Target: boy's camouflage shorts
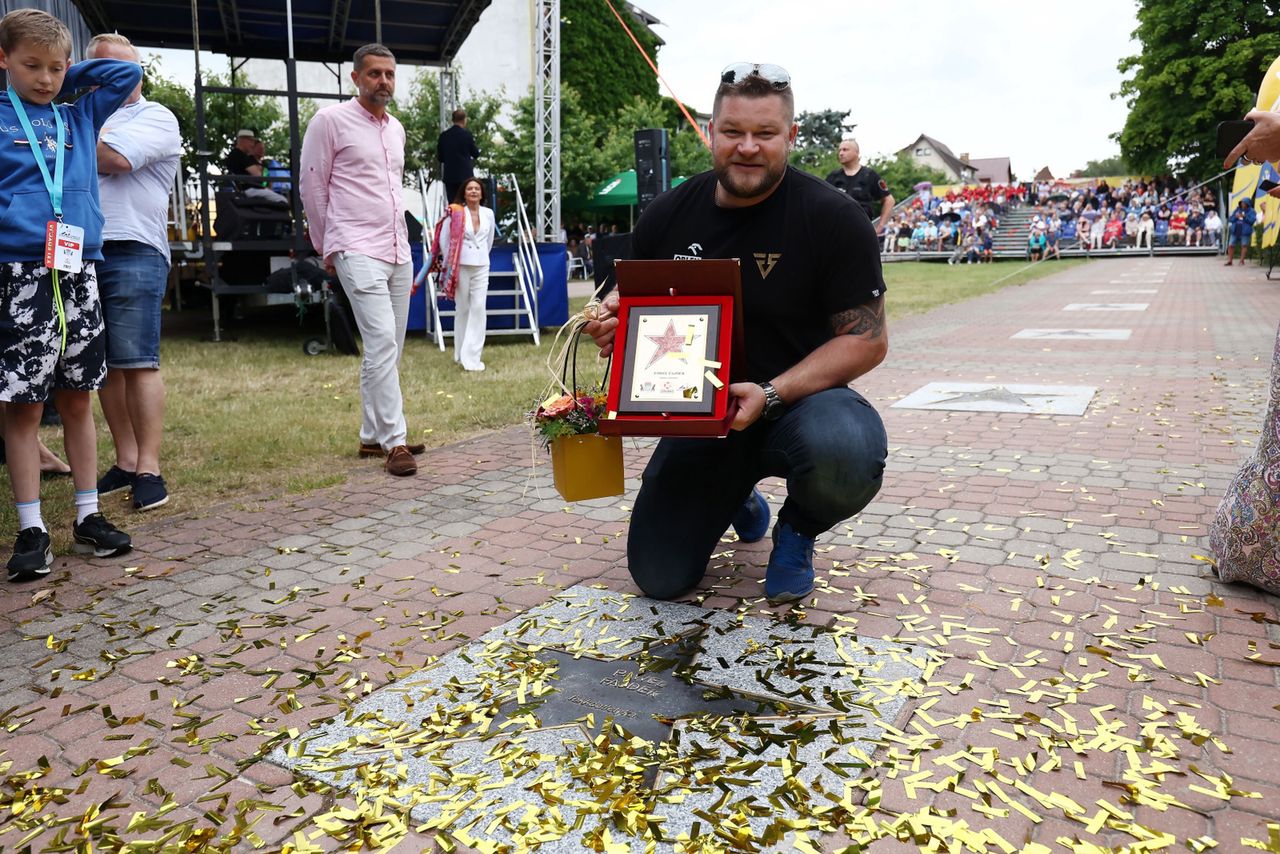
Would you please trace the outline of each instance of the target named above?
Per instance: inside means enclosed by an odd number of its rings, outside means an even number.
[[[19,403],[43,403],[54,388],[94,392],[102,386],[106,375],[104,330],[94,264],[88,261],[78,275],[59,272],[59,287],[63,301],[67,332],[65,351],[60,352],[62,341],[55,305],[52,273],[41,262],[0,262],[0,401]]]

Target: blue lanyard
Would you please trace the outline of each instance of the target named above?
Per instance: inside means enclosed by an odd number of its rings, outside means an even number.
[[[10,85],[7,94],[23,127],[32,152],[49,193],[54,213],[58,220],[62,220],[62,207],[64,168],[65,125],[56,105],[51,104],[57,131],[54,176],[51,178],[41,146],[20,99]]]

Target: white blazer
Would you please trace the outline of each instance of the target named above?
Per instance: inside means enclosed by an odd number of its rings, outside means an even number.
[[[480,227],[475,229],[470,212],[464,208],[463,214],[464,224],[463,243],[459,258],[459,264],[473,266],[488,266],[490,253],[496,237],[496,226],[493,210],[482,204],[479,209]],[[447,256],[451,239],[447,225],[441,229],[441,252]]]

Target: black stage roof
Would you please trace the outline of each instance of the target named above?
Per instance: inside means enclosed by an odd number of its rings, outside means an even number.
[[[490,0],[380,0],[383,41],[401,63],[443,65],[452,60]],[[286,0],[197,0],[201,49],[240,58],[287,58]],[[300,61],[349,62],[357,47],[375,41],[375,0],[292,0],[294,55]],[[139,46],[190,49],[194,47],[192,3],[181,0],[73,0],[93,33],[118,31]]]

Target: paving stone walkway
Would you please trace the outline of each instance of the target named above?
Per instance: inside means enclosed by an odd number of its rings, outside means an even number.
[[[824,773],[809,753],[754,746],[762,761],[749,793],[694,764],[666,792],[691,806],[650,808],[637,776],[593,786],[589,821],[556,825],[549,785],[532,786],[523,805],[463,827],[438,820],[426,831],[418,794],[392,767],[376,774],[350,769],[359,782],[337,790],[268,760],[388,686],[409,684],[462,648],[571,590],[597,589],[623,603],[635,591],[624,565],[628,510],[652,442],[629,442],[626,496],[567,506],[552,490],[547,462],[518,427],[434,451],[422,458],[418,478],[390,480],[371,464],[339,488],[214,508],[204,516],[137,524],[135,553],[106,563],[60,556],[48,581],[0,590],[0,626],[8,665],[0,671],[0,765],[4,778],[0,849],[69,850],[88,837],[102,850],[144,840],[195,850],[342,850],[399,843],[403,850],[501,845],[638,852],[654,829],[636,816],[671,815],[668,850],[758,850],[785,837],[791,847],[828,851],[853,842],[888,852],[932,845],[976,851],[1158,850],[1280,850],[1280,635],[1275,596],[1215,582],[1207,564],[1206,522],[1261,427],[1280,293],[1259,271],[1192,257],[1097,261],[894,325],[889,360],[857,385],[883,413],[891,441],[884,488],[872,506],[819,539],[818,590],[800,608],[770,608],[760,596],[767,545],[726,542],[687,604],[788,631],[807,626],[916,650],[920,669],[874,730],[873,750],[823,751]],[[931,383],[1094,387],[1083,416],[896,408],[891,405]],[[768,647],[729,662],[746,673],[772,673]],[[1126,336],[1018,336],[1024,330],[1122,330]],[[1144,310],[1067,312],[1071,304],[1146,303]],[[585,767],[619,757],[614,746],[582,759]],[[775,508],[786,495],[781,482],[763,484]],[[749,748],[741,732],[717,743]],[[555,752],[544,736],[526,749]]]

